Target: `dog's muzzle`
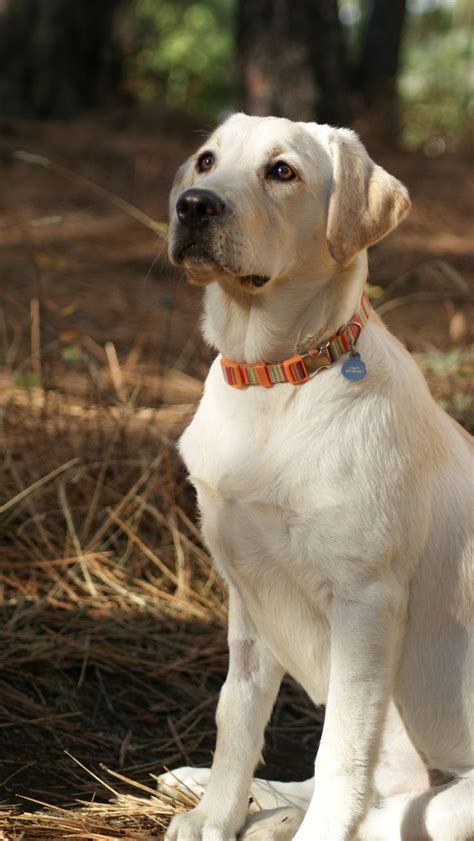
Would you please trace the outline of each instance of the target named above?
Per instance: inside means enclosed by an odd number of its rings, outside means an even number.
[[[204,262],[215,262],[214,254],[213,223],[219,222],[228,210],[226,203],[219,195],[212,191],[203,189],[191,188],[182,193],[176,201],[176,212],[179,222],[174,251],[175,258],[179,263],[186,259],[195,263]],[[264,275],[253,274],[241,277],[241,281],[245,285],[258,288],[264,286],[270,278]]]

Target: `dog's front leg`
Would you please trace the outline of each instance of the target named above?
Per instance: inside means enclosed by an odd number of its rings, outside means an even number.
[[[217,743],[209,783],[200,804],[189,813],[177,816],[172,820],[165,841],[232,841],[244,823],[247,813],[249,792],[254,769],[259,759],[263,743],[264,729],[272,709],[283,674],[282,668],[259,637],[254,625],[236,590],[231,586],[229,602],[229,667],[227,677],[221,691],[217,711]]]
[[[351,841],[368,807],[371,795],[373,772],[378,753],[384,719],[393,682],[400,642],[404,611],[404,599],[395,583],[391,581],[372,584],[350,594],[350,598],[333,597],[329,615],[331,640],[330,679],[325,721],[322,738],[315,765],[315,785],[313,797],[304,820],[294,841]]]

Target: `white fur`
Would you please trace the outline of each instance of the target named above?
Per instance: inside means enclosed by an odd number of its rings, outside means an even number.
[[[351,384],[341,374],[341,361],[302,386],[282,385],[235,390],[224,383],[218,358],[210,369],[199,409],[179,444],[197,494],[204,538],[229,589],[229,673],[221,693],[217,715],[218,736],[212,771],[198,807],[172,820],[167,841],[232,841],[245,822],[251,779],[262,749],[264,729],[285,671],[299,681],[316,704],[326,703],[325,725],[315,764],[315,782],[280,788],[278,804],[309,804],[294,841],[466,841],[474,836],[472,562],[469,544],[471,526],[472,448],[463,432],[434,402],[414,361],[376,316],[371,317],[357,344],[369,372],[364,380]],[[204,334],[223,354],[238,361],[277,360],[289,355],[310,335],[328,339],[356,311],[366,279],[366,250],[347,257],[342,231],[334,232],[336,210],[348,214],[351,167],[373,166],[353,134],[322,127],[236,115],[203,147],[219,149],[215,170],[198,176],[191,161],[181,174],[171,200],[186,186],[205,186],[224,196],[233,209],[217,248],[225,271],[185,264],[195,280],[206,283]],[[368,198],[368,233],[353,231],[368,244],[381,236],[406,213],[401,185],[377,167],[378,208],[397,191],[401,204],[380,231]],[[281,157],[298,167],[299,183],[268,185],[253,175],[275,145]],[[343,161],[350,180],[331,183],[332,146],[348,143],[352,154]],[[449,784],[428,790],[427,769],[436,768],[453,777]],[[272,280],[255,294],[239,277],[266,273]],[[252,827],[252,840],[273,837],[264,821]],[[354,193],[352,211],[356,218],[362,198]],[[285,823],[279,823],[275,837],[284,838]],[[334,242],[325,230],[330,216]],[[177,224],[171,226],[171,255]],[[245,239],[245,253],[233,246]],[[225,255],[234,253],[233,266]]]

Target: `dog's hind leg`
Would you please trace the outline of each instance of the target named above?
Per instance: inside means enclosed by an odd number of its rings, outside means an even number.
[[[274,809],[278,807],[285,807],[294,806],[306,811],[312,796],[314,788],[314,777],[304,781],[294,782],[287,782],[271,781],[255,778],[252,783],[250,793],[256,805],[262,809]]]
[[[261,753],[265,726],[271,712],[283,674],[283,669],[260,638],[251,619],[236,590],[230,586],[229,613],[229,668],[227,678],[221,692],[216,716],[217,728],[217,744],[208,784],[199,805],[189,813],[177,816],[172,820],[166,836],[167,841],[232,841],[245,821],[253,772]]]
[[[432,788],[427,791],[417,795],[407,793],[387,799],[377,806],[370,809],[358,832],[358,841],[474,841],[474,775],[471,773],[448,784]]]
[[[395,706],[391,701],[385,724],[379,760],[375,773],[375,785],[378,797],[377,805],[370,808],[357,833],[357,841],[470,841],[474,841],[474,776],[468,774],[448,782],[443,784],[429,786],[434,774],[429,773],[409,737]]]
[[[466,777],[444,786],[436,787],[420,794],[407,793],[387,798],[379,806],[370,808],[368,814],[357,832],[355,841],[474,841],[474,778]],[[304,817],[304,811],[293,806],[259,812],[248,819],[238,841],[292,841]]]
[[[188,766],[183,766],[160,775],[158,779],[158,790],[169,797],[188,802],[194,796],[197,800],[201,800],[209,782],[211,770],[210,768],[196,768]]]

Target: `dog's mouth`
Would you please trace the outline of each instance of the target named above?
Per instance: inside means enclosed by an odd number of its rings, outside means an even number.
[[[191,242],[182,247],[175,255],[176,262],[187,267],[187,264],[209,266],[214,266],[218,267],[218,264],[214,257],[200,244],[196,242]]]
[[[176,266],[180,266],[184,268],[189,282],[199,285],[207,285],[224,273],[224,269],[212,255],[203,247],[201,243],[191,242],[174,251],[172,257],[172,261]]]
[[[175,255],[175,259],[176,263],[183,266],[194,282],[208,282],[211,275],[232,275],[237,278],[241,286],[250,291],[261,288],[270,280],[269,276],[257,274],[247,275],[240,276],[234,271],[224,266],[208,251],[203,247],[201,243],[191,242],[182,247]]]

